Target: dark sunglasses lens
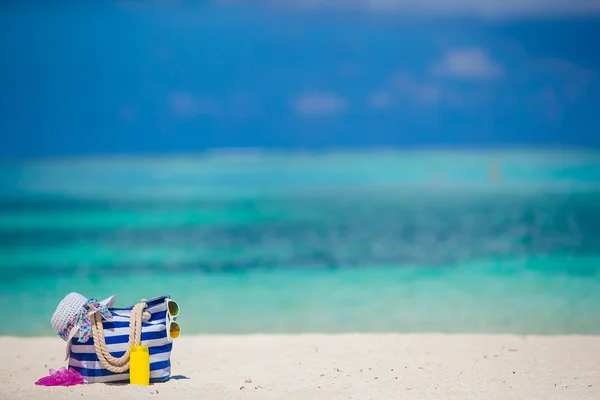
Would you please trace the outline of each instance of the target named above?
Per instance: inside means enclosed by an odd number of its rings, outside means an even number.
[[[168,310],[170,315],[174,317],[178,315],[179,313],[179,307],[177,303],[173,301],[169,301],[168,304]]]

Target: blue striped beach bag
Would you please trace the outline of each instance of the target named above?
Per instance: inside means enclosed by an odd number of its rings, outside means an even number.
[[[87,383],[129,382],[129,354],[132,346],[147,346],[150,358],[150,383],[169,381],[171,374],[171,355],[173,339],[179,336],[180,330],[176,319],[179,313],[179,306],[167,295],[141,301],[124,308],[113,307],[115,296],[100,302],[93,298],[88,299],[77,293],[70,293],[58,306],[52,318],[53,329],[67,342],[67,351],[68,365],[83,375]]]

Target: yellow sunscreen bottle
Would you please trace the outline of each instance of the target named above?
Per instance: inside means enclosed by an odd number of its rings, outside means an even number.
[[[145,386],[149,386],[150,374],[150,364],[149,351],[147,346],[132,346],[130,354],[130,384],[136,384]]]

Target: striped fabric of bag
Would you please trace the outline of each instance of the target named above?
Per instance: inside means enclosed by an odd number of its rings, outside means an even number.
[[[151,315],[149,321],[142,324],[141,345],[148,347],[150,358],[150,382],[161,382],[169,380],[171,372],[170,358],[172,347],[172,340],[168,334],[167,302],[168,296],[162,296],[147,301],[147,310]],[[114,373],[101,367],[95,351],[93,337],[87,343],[78,343],[76,336],[71,342],[69,365],[82,374],[88,383],[105,382],[122,382],[129,381],[129,372],[123,373]],[[126,308],[109,308],[113,316],[112,321],[103,321],[104,332],[107,348],[113,357],[120,357],[124,355],[128,347],[130,319],[133,305]]]

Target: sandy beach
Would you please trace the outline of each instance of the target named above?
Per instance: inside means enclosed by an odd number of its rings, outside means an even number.
[[[328,335],[305,335],[188,336],[180,338],[174,345],[172,356],[172,378],[169,382],[143,387],[138,386],[97,384],[55,388],[34,386],[34,381],[47,374],[49,368],[63,366],[64,343],[58,338],[25,338],[0,337],[0,347],[4,361],[0,369],[0,399],[67,399],[80,398],[143,399],[160,397],[178,399],[305,399],[312,398],[335,399],[417,399],[443,398],[452,399],[600,399],[600,336],[525,336],[503,335],[373,334]]]

